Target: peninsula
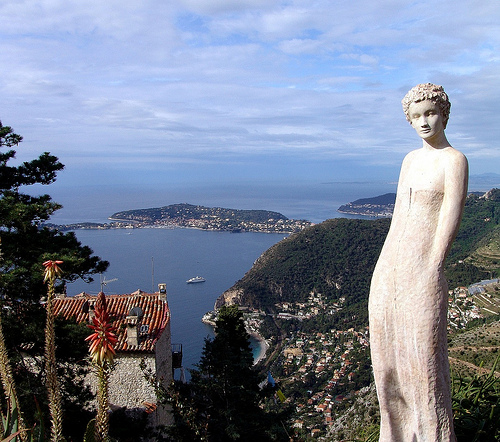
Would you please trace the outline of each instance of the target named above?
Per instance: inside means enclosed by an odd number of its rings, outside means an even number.
[[[243,210],[222,208],[218,207],[213,208],[183,203],[156,208],[138,209],[117,212],[109,217],[110,223],[79,223],[63,225],[45,225],[60,230],[91,229],[134,228],[194,228],[204,230],[236,232],[296,233],[311,225],[310,221],[289,219],[280,213],[263,210]]]
[[[339,213],[341,213],[371,217],[392,217],[396,197],[396,193],[388,193],[377,197],[360,199],[341,206],[337,209]]]

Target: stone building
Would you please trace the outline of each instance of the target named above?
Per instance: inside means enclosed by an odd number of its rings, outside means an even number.
[[[170,327],[170,312],[166,297],[166,289],[164,284],[160,284],[158,293],[147,293],[140,290],[130,294],[118,295],[106,295],[107,309],[118,337],[116,348],[115,367],[110,377],[110,404],[112,409],[125,407],[129,411],[148,411],[151,415],[151,424],[169,424],[171,420],[169,413],[161,407],[156,407],[157,400],[154,389],[145,378],[139,363],[143,360],[147,368],[152,370],[164,385],[168,385],[173,377],[171,336]],[[66,319],[75,318],[78,323],[91,323],[97,296],[82,293],[72,297],[58,297],[54,302],[55,315]],[[96,391],[95,376],[91,372],[88,377],[88,382],[94,392]]]

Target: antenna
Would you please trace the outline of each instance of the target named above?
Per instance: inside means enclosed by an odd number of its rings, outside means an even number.
[[[103,288],[110,282],[117,281],[118,279],[119,278],[115,278],[108,280],[104,279],[104,278],[101,272],[100,277],[100,291],[103,292]]]
[[[151,258],[152,272],[152,289],[151,293],[154,293],[155,289],[154,288],[154,257]]]

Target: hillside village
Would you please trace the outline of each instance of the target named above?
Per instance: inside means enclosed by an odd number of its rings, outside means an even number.
[[[331,329],[326,333],[297,331],[287,334],[279,344],[275,339],[271,343],[271,350],[278,344],[279,353],[269,352],[266,363],[286,398],[285,403],[293,404],[295,408],[294,430],[302,436],[315,437],[325,436],[337,425],[336,414],[353,402],[360,390],[367,391],[371,381],[371,369],[367,362],[369,358],[369,328],[365,327],[358,330],[353,328],[342,330]],[[471,321],[500,314],[500,280],[494,279],[479,282],[466,287],[459,287],[449,291],[449,334],[465,329]],[[297,303],[284,302],[275,304],[276,312],[272,315],[274,320],[280,322],[294,321],[298,322],[315,317],[333,315],[342,309],[346,298],[341,298],[338,302],[328,303],[322,295],[312,292],[309,296],[307,302]],[[251,334],[260,334],[266,313],[256,309],[244,309],[247,328]],[[214,320],[215,312],[209,312],[203,319],[208,322]]]
[[[360,221],[330,220],[280,244],[266,252],[246,276],[217,300],[216,308],[227,303],[236,303],[250,307],[241,307],[245,312],[247,328],[252,334],[260,334],[268,339],[269,348],[265,360],[258,365],[272,374],[281,393],[275,406],[293,409],[293,426],[299,441],[314,438],[326,440],[365,440],[354,438],[344,413],[357,406],[356,419],[364,415],[365,422],[357,421],[357,429],[377,424],[378,409],[369,360],[369,330],[363,317],[366,307],[366,289],[369,285],[370,267],[376,259],[378,243],[373,242],[375,238],[385,238],[386,220],[372,221],[369,227]],[[495,192],[489,192],[484,195],[471,195],[467,202],[462,229],[457,238],[457,248],[450,268],[470,271],[466,277],[454,276],[456,281],[479,281],[468,286],[458,286],[449,290],[448,328],[450,340],[450,363],[452,369],[473,374],[482,361],[473,355],[487,356],[482,372],[490,370],[500,343],[489,331],[487,340],[479,349],[471,338],[454,348],[455,337],[467,332],[467,328],[493,320],[500,314],[500,285],[498,279],[478,280],[488,274],[495,274],[498,260],[497,231],[498,218]],[[315,287],[305,298],[297,295],[297,287],[289,280],[300,280],[304,286]],[[464,265],[465,250],[476,252]],[[485,271],[480,271],[471,264],[477,261]],[[380,229],[380,235],[372,236],[373,227]],[[213,321],[214,312],[204,318]],[[320,288],[320,282],[326,279],[327,283]],[[348,284],[361,275],[355,284]],[[478,238],[488,238],[480,243]],[[371,205],[373,201],[361,201]]]
[[[264,404],[258,403],[256,410],[282,407],[291,413],[287,423],[294,429],[298,439],[346,440],[344,436],[331,438],[340,427],[339,418],[343,411],[353,407],[361,396],[371,391],[372,378],[369,354],[369,329],[366,325],[366,303],[371,273],[389,225],[388,220],[364,220],[334,219],[308,227],[272,247],[256,260],[252,269],[227,292],[238,293],[237,304],[245,305],[246,326],[249,332],[266,338],[269,350],[256,367],[274,377],[278,389],[275,397]],[[114,390],[110,396],[117,406],[139,408],[148,415],[158,410],[158,422],[167,422],[166,415],[154,402],[156,390],[138,393],[133,403],[127,403],[132,391],[144,376],[138,372],[132,378],[127,367],[128,359],[136,366],[139,347],[148,340],[159,348],[148,348],[147,355],[152,376],[160,375],[167,382],[174,367],[174,357],[182,353],[173,349],[170,342],[170,312],[166,303],[166,293],[133,293],[124,297],[112,320],[119,320],[123,345],[116,357],[117,374],[123,373],[131,381],[122,399],[123,380],[111,381]],[[476,275],[497,274],[499,261],[498,238],[499,215],[497,202],[500,196],[499,191],[480,197],[474,197],[467,202],[456,254],[468,259],[466,281],[477,280]],[[449,292],[449,330],[450,342],[471,324],[489,318],[497,318],[500,313],[500,284],[498,279],[482,280],[467,287],[457,287]],[[498,336],[488,332],[479,347],[472,339],[457,340],[457,345],[451,347],[453,367],[463,365],[469,370],[489,370],[500,347]],[[84,294],[70,302],[60,299],[52,305],[73,305],[70,310],[82,315],[82,322],[88,323],[92,315],[92,298]],[[73,268],[73,272],[96,274],[99,270],[105,271],[109,263],[89,259],[90,249],[82,248],[80,262],[90,262],[89,267]],[[199,218],[184,218],[185,222],[229,222],[230,218],[212,217],[204,214]],[[377,423],[376,399],[372,397],[363,408],[371,415],[369,423]],[[160,298],[154,315],[143,301],[148,296]],[[240,220],[255,223],[262,227],[273,220],[280,224],[283,218]],[[41,232],[50,239],[56,233],[42,228],[30,230],[36,237]],[[77,251],[81,245],[72,243],[74,236],[61,236]],[[215,313],[210,313],[203,319],[213,323]],[[477,356],[489,356],[485,367]],[[251,354],[247,354],[247,368],[251,368]],[[217,301],[226,302],[229,298],[222,294]],[[43,246],[51,246],[57,241],[47,241]],[[20,286],[17,293],[24,295],[26,291]],[[48,260],[43,265],[63,262]],[[48,291],[54,296],[54,284]],[[107,397],[105,406],[109,407],[111,400]],[[247,420],[249,414],[239,413]],[[467,350],[472,347],[473,357]],[[19,294],[12,301],[18,302]]]
[[[270,372],[282,394],[276,406],[293,408],[293,428],[299,440],[314,438],[325,440],[365,440],[369,433],[361,437],[357,431],[378,422],[378,409],[369,360],[369,330],[362,316],[366,310],[366,292],[369,285],[370,269],[378,256],[376,238],[385,237],[386,220],[372,221],[369,227],[360,221],[331,220],[305,231],[294,240],[290,239],[268,251],[245,277],[218,299],[216,306],[229,302],[252,306],[245,308],[247,328],[252,333],[260,333],[268,338],[269,350],[261,366]],[[450,281],[457,281],[457,287],[450,286],[448,301],[448,327],[450,346],[450,366],[458,373],[489,373],[500,348],[500,341],[493,330],[476,334],[484,337],[481,342],[468,335],[468,329],[486,323],[496,324],[500,309],[500,284],[498,279],[480,279],[497,273],[499,252],[498,243],[498,191],[493,190],[482,195],[471,194],[467,200],[463,221],[450,262]],[[304,298],[290,279],[302,281],[303,286],[316,287]],[[372,210],[375,203],[382,207],[387,201],[359,200],[365,210]],[[478,282],[465,286],[459,285],[461,280]],[[372,235],[373,228],[380,228],[380,235]]]
[[[459,287],[450,292],[449,300],[448,319],[448,326],[450,330],[459,330],[465,328],[470,321],[493,315],[500,315],[500,295],[499,291],[500,285],[498,279],[480,281],[468,287]]]

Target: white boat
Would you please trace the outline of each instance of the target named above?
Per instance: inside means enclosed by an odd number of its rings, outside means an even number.
[[[191,278],[186,281],[186,283],[190,284],[193,283],[199,283],[207,281],[204,278],[200,276],[196,276],[196,277]]]

